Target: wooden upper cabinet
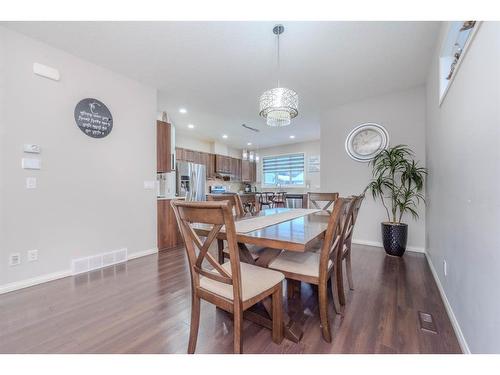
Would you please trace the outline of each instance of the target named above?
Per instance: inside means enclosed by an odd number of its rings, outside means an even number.
[[[251,162],[250,165],[250,181],[254,183],[257,181],[257,167],[256,169],[257,164],[255,162]]]
[[[206,174],[207,174],[207,178],[215,178],[216,174],[216,155],[214,154],[208,154],[208,164]]]
[[[215,168],[216,172],[221,173],[230,173],[228,172],[229,168],[229,159],[225,156],[216,154],[215,157],[216,166]]]
[[[172,163],[173,157],[171,146],[171,124],[161,121],[157,121],[157,172],[171,172],[173,169]]]
[[[250,162],[247,160],[242,160],[241,163],[241,181],[246,182],[251,182],[250,166]]]

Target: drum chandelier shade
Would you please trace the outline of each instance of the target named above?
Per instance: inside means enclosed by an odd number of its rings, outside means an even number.
[[[293,90],[284,87],[280,87],[279,80],[280,56],[279,37],[284,31],[284,25],[277,25],[273,28],[273,32],[277,37],[277,60],[278,74],[277,87],[266,91],[260,96],[260,116],[266,118],[267,125],[274,127],[280,127],[290,125],[292,119],[298,115],[298,94]]]

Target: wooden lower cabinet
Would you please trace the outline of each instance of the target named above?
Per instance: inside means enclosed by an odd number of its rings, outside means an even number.
[[[158,251],[174,248],[180,246],[183,242],[173,210],[170,204],[171,200],[169,199],[162,199],[157,201],[157,233]]]

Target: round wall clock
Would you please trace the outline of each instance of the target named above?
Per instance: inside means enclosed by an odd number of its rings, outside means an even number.
[[[374,158],[380,151],[387,148],[389,144],[389,136],[387,130],[381,125],[374,123],[364,123],[354,128],[349,134],[346,139],[345,144],[346,151],[351,158],[357,161],[364,162],[368,162]]]

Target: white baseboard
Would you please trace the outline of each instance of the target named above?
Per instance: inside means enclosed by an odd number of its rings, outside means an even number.
[[[65,270],[61,271],[39,276],[32,278],[20,281],[10,283],[2,285],[0,285],[0,294],[2,294],[17,290],[22,289],[47,282],[67,277],[72,275],[72,270]],[[128,257],[126,261],[149,255],[154,254],[158,252],[158,248],[153,248],[131,254]]]
[[[62,278],[67,277],[72,275],[71,270],[66,270],[44,275],[39,276],[32,278],[16,282],[5,284],[0,286],[0,294],[2,294],[16,290],[25,288],[40,284]]]
[[[128,259],[126,260],[130,260],[145,256],[150,255],[157,253],[158,253],[158,248],[151,248],[153,249],[149,249],[131,254],[128,255]]]
[[[352,242],[356,244],[379,247],[383,248],[383,244],[381,242],[371,241],[359,239],[353,239]],[[406,251],[421,253],[425,253],[425,249],[422,247],[417,247],[407,246]]]
[[[471,354],[471,352],[458,322],[444,290],[430,257],[426,251],[425,255],[433,276],[439,291],[449,317],[463,353],[466,354]]]

